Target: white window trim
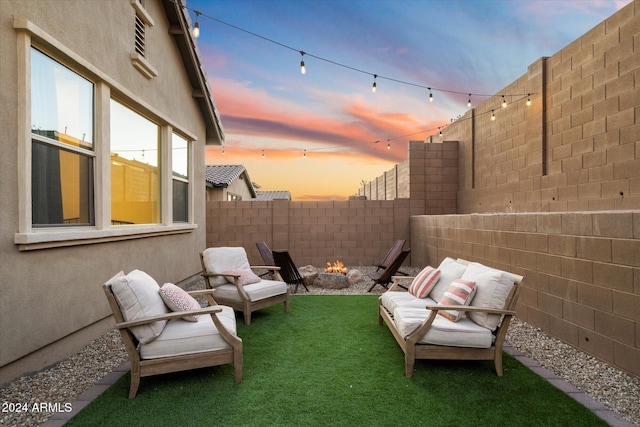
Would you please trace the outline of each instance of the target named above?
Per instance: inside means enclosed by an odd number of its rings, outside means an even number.
[[[170,165],[171,154],[170,135],[174,130],[182,135],[192,144],[197,141],[197,137],[148,104],[59,41],[30,21],[20,17],[14,17],[14,26],[17,38],[17,56],[19,103],[17,107],[18,124],[17,147],[19,165],[24,165],[18,179],[18,231],[14,236],[14,242],[21,251],[109,242],[194,232],[198,227],[194,222],[194,210],[193,185],[190,185],[189,204],[189,223],[172,223],[171,199],[164,194],[171,188],[172,172]],[[95,226],[45,227],[33,228],[31,212],[31,151],[32,135],[30,129],[31,101],[30,84],[30,58],[32,46],[40,48],[47,54],[67,58],[63,65],[91,79],[95,88],[95,138],[94,143],[96,159],[94,171]],[[110,141],[109,128],[109,103],[113,93],[118,93],[117,99],[127,99],[126,105],[134,103],[157,122],[161,128],[163,157],[165,161],[162,172],[162,224],[110,225],[111,211],[110,150],[106,141]],[[190,173],[193,177],[193,150],[190,150]]]

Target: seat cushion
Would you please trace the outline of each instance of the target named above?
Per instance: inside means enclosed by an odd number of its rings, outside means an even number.
[[[385,307],[392,315],[397,307],[407,307],[424,308],[428,305],[433,305],[437,303],[428,297],[423,299],[417,297],[409,292],[395,291],[387,291],[380,296],[380,301],[383,307]]]
[[[219,274],[231,270],[250,270],[250,265],[244,247],[216,247],[214,248],[207,248],[203,253],[203,261],[207,272]],[[210,278],[212,285],[223,285],[229,282],[223,277]]]
[[[492,344],[493,340],[493,336],[490,330],[475,323],[467,318],[463,318],[454,323],[441,316],[436,317],[429,330],[418,342],[422,344],[429,344],[460,347],[489,348]],[[397,307],[394,312],[394,322],[402,337],[406,337],[416,330],[429,315],[430,311],[424,308],[408,307]]]
[[[170,312],[161,297],[159,292],[160,288],[157,282],[149,275],[139,270],[134,270],[126,275],[121,273],[115,276],[107,282],[111,289],[120,308],[125,321],[131,321],[163,314]],[[149,324],[137,326],[130,328],[132,334],[142,343],[147,343],[153,341],[163,330],[167,322],[166,320],[161,320]]]
[[[478,263],[470,263],[462,278],[468,280],[473,280],[476,284],[476,293],[470,305],[475,307],[503,309],[507,298],[515,282],[514,276],[509,273],[500,270],[494,269]],[[495,331],[502,315],[473,312],[468,312],[467,316],[480,325]]]
[[[220,334],[210,315],[200,315],[196,322],[189,322],[182,319],[173,319],[168,322],[160,335],[153,341],[140,346],[141,359],[151,359],[218,350],[231,347]],[[225,306],[213,306],[222,309],[222,312],[215,314],[229,332],[236,336],[236,323],[235,314],[232,308]]]
[[[257,301],[274,296],[284,294],[287,292],[287,285],[285,282],[269,280],[262,280],[259,282],[243,286],[243,289],[247,294],[251,302]],[[221,301],[231,301],[238,302],[242,301],[235,285],[225,284],[215,288],[214,298]]]
[[[459,262],[451,257],[446,257],[437,268],[440,272],[440,278],[437,283],[430,292],[429,297],[435,301],[439,301],[449,286],[454,280],[462,278],[463,275],[467,268],[467,265]]]

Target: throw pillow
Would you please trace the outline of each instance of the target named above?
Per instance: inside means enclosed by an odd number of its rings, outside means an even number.
[[[162,299],[170,310],[174,312],[181,311],[188,311],[200,309],[201,307],[197,300],[196,300],[184,290],[172,283],[165,283],[159,290]],[[193,322],[197,321],[198,315],[192,316],[184,316],[182,319]]]
[[[239,279],[240,285],[244,286],[249,284],[258,283],[261,281],[260,277],[255,274],[250,270],[242,269],[234,269],[228,270],[223,272],[223,274],[231,274],[240,275]],[[228,282],[234,283],[233,278],[225,277]]]
[[[453,281],[440,300],[438,304],[441,305],[457,305],[464,306],[470,304],[476,290],[474,282],[462,279],[458,279]],[[456,310],[441,310],[438,314],[455,323],[462,317],[464,312]]]
[[[427,266],[415,277],[411,284],[409,288],[409,292],[419,298],[424,298],[428,296],[431,290],[436,284],[440,277],[440,270],[435,269],[431,266]]]

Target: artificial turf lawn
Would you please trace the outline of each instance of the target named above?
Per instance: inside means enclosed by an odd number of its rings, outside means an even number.
[[[293,295],[290,313],[285,313],[281,304],[253,313],[251,326],[246,326],[238,315],[238,334],[244,341],[244,376],[242,384],[234,384],[233,366],[229,365],[143,378],[136,398],[128,400],[129,374],[124,376],[65,425],[143,425],[154,426],[169,425],[336,426],[396,426],[492,425],[497,426],[594,426],[606,424],[590,411],[508,355],[504,354],[504,377],[497,377],[491,361],[417,361],[414,376],[408,380],[404,375],[404,356],[387,327],[377,323],[377,296],[321,296]]]

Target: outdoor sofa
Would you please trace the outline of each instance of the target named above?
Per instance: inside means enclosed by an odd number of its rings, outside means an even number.
[[[476,262],[469,262],[461,259],[445,258],[437,268],[427,267],[414,277],[397,276],[388,291],[381,295],[378,306],[379,324],[386,323],[405,355],[405,377],[412,377],[416,359],[438,359],[493,360],[497,375],[502,377],[502,348],[511,317],[515,315],[515,307],[518,295],[524,280],[521,276],[486,266]],[[412,281],[407,291],[398,286],[401,281]]]

